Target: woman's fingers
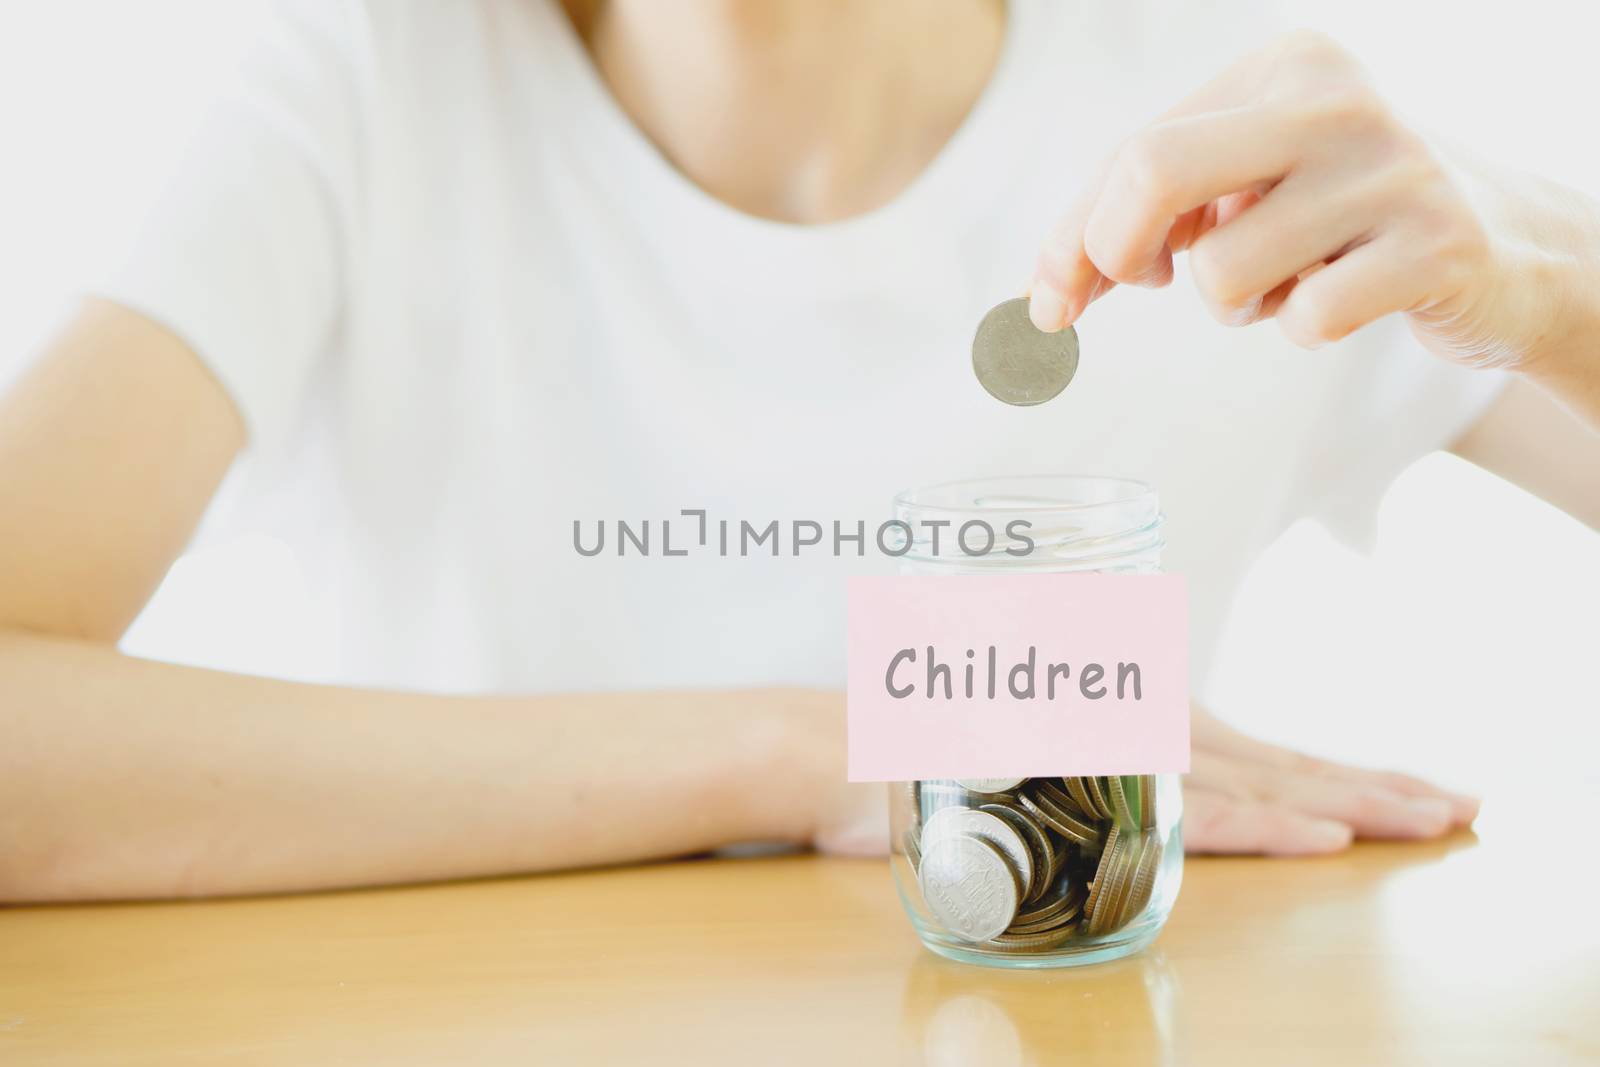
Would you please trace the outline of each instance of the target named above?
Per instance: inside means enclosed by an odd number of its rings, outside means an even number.
[[[1320,347],[1390,313],[1408,312],[1423,339],[1452,358],[1471,364],[1514,364],[1522,347],[1539,342],[1524,326],[1511,330],[1517,343],[1506,341],[1507,305],[1489,283],[1497,261],[1486,215],[1458,167],[1402,122],[1373,90],[1360,64],[1325,37],[1301,32],[1248,57],[1123,143],[1085,197],[1046,240],[1030,291],[1032,321],[1047,332],[1071,324],[1095,297],[1120,283],[1156,288],[1172,280],[1174,252],[1189,250],[1195,280],[1216,319],[1235,326],[1274,316],[1289,339],[1303,347]]]
[[[1055,332],[1074,322],[1089,303],[1110,289],[1114,284],[1103,276],[1089,259],[1083,248],[1082,229],[1088,206],[1084,204],[1070,212],[1059,223],[1054,234],[1041,251],[1029,292],[1029,315],[1035,327],[1045,332]]]
[[[1192,796],[1213,809],[1221,798],[1243,807],[1246,812],[1227,811],[1228,840],[1238,842],[1243,832],[1234,822],[1256,825],[1260,807],[1294,816],[1286,825],[1299,826],[1297,819],[1339,823],[1351,837],[1421,839],[1442,835],[1452,829],[1469,825],[1478,812],[1478,801],[1406,775],[1365,769],[1313,758],[1258,740],[1235,730],[1198,707],[1192,719],[1193,768],[1185,780],[1186,808]],[[1205,829],[1197,849],[1219,834],[1217,826]]]
[[[1424,839],[1442,835],[1454,826],[1454,811],[1449,801],[1439,796],[1407,795],[1370,782],[1335,778],[1268,772],[1260,786],[1268,801],[1307,815],[1339,821],[1349,827],[1358,837],[1380,839]]]
[[[1278,326],[1292,342],[1312,349],[1341,339],[1362,326],[1392,312],[1409,310],[1427,302],[1434,274],[1425,262],[1430,250],[1418,247],[1400,233],[1390,232],[1369,243],[1362,244],[1302,281],[1276,311]]]
[[[1444,789],[1418,778],[1395,772],[1371,770],[1330,763],[1322,765],[1329,776],[1358,783],[1373,785],[1393,793],[1414,798],[1424,798],[1443,802],[1450,808],[1452,825],[1460,827],[1470,826],[1480,810],[1481,802],[1476,797]]]
[[[1104,277],[1088,258],[1083,249],[1083,226],[1106,177],[1111,164],[1107,161],[1072,208],[1058,221],[1040,252],[1028,294],[1030,319],[1043,332],[1055,332],[1074,322],[1089,303],[1115,285]]]
[[[1243,325],[1256,320],[1266,296],[1296,280],[1304,272],[1331,259],[1365,237],[1375,212],[1362,203],[1364,191],[1296,177],[1283,181],[1252,206],[1197,237],[1188,251],[1191,276],[1214,318],[1228,325]]]
[[[1238,854],[1261,854],[1275,856],[1315,855],[1339,851],[1349,846],[1353,838],[1351,828],[1342,822],[1306,815],[1289,808],[1238,798],[1203,788],[1187,788],[1185,792],[1184,835],[1186,851],[1201,853]]]
[[[1168,238],[1178,217],[1230,194],[1281,178],[1301,155],[1302,124],[1282,107],[1252,106],[1169,120],[1147,128],[1126,142],[1116,155],[1104,187],[1084,226],[1083,244],[1089,258],[1103,275],[1121,284],[1161,285],[1171,278]]]
[[[1030,291],[1030,314],[1036,327],[1050,332],[1070,324],[1096,298],[1116,283],[1159,286],[1172,280],[1172,251],[1186,246],[1216,215],[1214,203],[1232,195],[1269,186],[1287,170],[1299,152],[1296,141],[1297,124],[1280,108],[1244,107],[1167,119],[1130,138],[1107,163],[1085,197],[1059,223],[1043,247]]]

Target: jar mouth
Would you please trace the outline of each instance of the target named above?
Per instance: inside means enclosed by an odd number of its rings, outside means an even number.
[[[978,567],[1004,566],[1014,569],[1088,569],[1143,568],[1158,556],[1162,545],[1160,501],[1153,487],[1134,479],[1081,475],[1028,475],[960,480],[901,492],[893,501],[904,556],[911,560]],[[976,529],[972,538],[961,532]]]
[[[1083,511],[1089,509],[1136,505],[1147,498],[1153,510],[1157,507],[1157,494],[1151,486],[1138,480],[1105,476],[1060,474],[993,477],[958,480],[900,492],[893,500],[897,515],[903,512],[979,513],[991,510],[1025,510],[1033,513],[1048,514]]]

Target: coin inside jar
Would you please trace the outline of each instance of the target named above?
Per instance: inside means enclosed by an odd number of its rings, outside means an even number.
[[[1019,778],[962,778],[955,781],[968,791],[987,794],[997,794],[1012,791],[1027,779]]]
[[[932,919],[952,937],[984,951],[1014,955],[1044,955],[1062,951],[1069,940],[1109,938],[1139,919],[1153,899],[1165,849],[1154,823],[1156,779],[1149,775],[992,779],[924,780],[906,791],[903,802],[911,807],[912,825],[904,831],[901,848]],[[1001,932],[983,939],[973,935],[998,923],[1007,912],[1010,918]],[[1006,874],[1010,885],[997,882],[999,872]]]
[[[1048,887],[1053,873],[1058,863],[1058,852],[1048,833],[1034,820],[1015,809],[1003,804],[986,804],[980,809],[1004,820],[1020,835],[1029,847],[1033,875],[1024,902],[1038,899]]]
[[[1013,406],[1033,406],[1054,398],[1070,383],[1077,369],[1079,356],[1078,336],[1072,326],[1051,334],[1038,331],[1029,318],[1027,298],[1016,298],[997,305],[986,314],[978,327],[972,346],[972,365],[979,382],[990,395]]]
[[[1001,934],[1013,921],[1019,905],[1016,875],[999,849],[983,839],[967,834],[955,834],[928,841],[918,873],[922,895],[935,919],[957,937],[970,942],[982,942]]]
[[[926,849],[943,836],[966,833],[979,837],[993,845],[1003,853],[1017,877],[1019,903],[1028,896],[1035,877],[1034,862],[1029,848],[1022,836],[1009,822],[993,813],[971,808],[947,807],[935,812],[923,829],[922,847]]]

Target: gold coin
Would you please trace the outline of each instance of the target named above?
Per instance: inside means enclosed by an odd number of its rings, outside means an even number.
[[[1132,914],[1128,910],[1133,894],[1137,872],[1148,842],[1147,838],[1141,833],[1130,834],[1130,842],[1122,874],[1123,889],[1118,894],[1116,911],[1107,916],[1112,930],[1120,929],[1128,924]]]
[[[1156,804],[1157,784],[1154,775],[1140,775],[1139,780],[1141,827],[1147,830],[1152,830],[1157,827],[1156,814]]]
[[[1064,785],[1080,811],[1091,820],[1099,817],[1084,785],[1084,779],[1080,777],[1063,778]]]
[[[1026,934],[1039,933],[1072,923],[1079,917],[1077,911],[1072,909],[1063,909],[1063,911],[1044,919],[1029,923],[1014,922],[1005,932],[1009,934]]]
[[[1112,926],[1111,916],[1116,904],[1115,896],[1119,887],[1117,872],[1127,851],[1127,837],[1122,837],[1117,844],[1115,855],[1107,854],[1103,873],[1098,872],[1094,888],[1098,891],[1094,904],[1092,916],[1085,915],[1085,932],[1091,936],[1099,936],[1109,931]]]
[[[987,942],[985,946],[1011,952],[1028,953],[1045,952],[1061,946],[1071,939],[1076,934],[1078,927],[1074,924],[1038,933],[1026,934],[1006,933],[999,935]]]
[[[1089,891],[1084,907],[1085,919],[1093,920],[1100,909],[1110,867],[1122,840],[1120,831],[1113,825],[1105,840],[1094,877],[1089,884]]]
[[[1097,775],[1084,778],[1085,789],[1094,805],[1093,809],[1099,818],[1114,818],[1115,814],[1112,808],[1104,785],[1105,779]]]
[[[1107,825],[1103,823],[1098,824],[1081,821],[1065,811],[1055,811],[1060,825],[1057,830],[1088,852],[1096,852],[1102,847],[1107,831]]]
[[[1084,821],[1095,822],[1097,818],[1083,809],[1075,798],[1062,786],[1046,780],[1039,780],[1033,784],[1033,792],[1037,795],[1044,795],[1054,802],[1057,806]]]
[[[1064,893],[1047,907],[1019,913],[1013,924],[1013,928],[1028,926],[1052,925],[1063,916],[1070,917],[1075,914],[1074,895],[1070,893]]]
[[[1061,847],[1055,849],[1053,861],[1048,873],[1047,882],[1053,883],[1061,873],[1066,864],[1070,848],[1067,844],[1063,843]]]
[[[1058,906],[1050,913],[1034,917],[1030,914],[1020,914],[1006,933],[1034,933],[1057,928],[1077,921],[1081,914],[1084,895],[1080,889],[1075,888],[1060,898]]]
[[[1121,834],[1118,839],[1116,855],[1112,857],[1107,873],[1102,876],[1105,880],[1093,918],[1087,932],[1095,936],[1107,934],[1120,927],[1120,913],[1132,881],[1133,865],[1137,858],[1136,854],[1140,846],[1140,838],[1133,834]]]
[[[1099,846],[1100,834],[1097,828],[1082,822],[1054,804],[1045,796],[1037,793],[1031,796],[1024,793],[1020,800],[1024,808],[1067,839],[1091,850]]]
[[[1065,780],[1069,793],[1083,812],[1085,817],[1091,821],[1112,818],[1112,812],[1099,778],[1094,776],[1079,776]]]
[[[1143,913],[1151,898],[1156,877],[1164,850],[1159,838],[1152,833],[1143,833],[1144,842],[1137,867],[1134,872],[1128,896],[1118,926],[1126,926]]]
[[[1019,934],[1039,933],[1073,923],[1079,918],[1079,910],[1075,907],[1067,907],[1055,914],[1042,919],[1027,923],[1015,922],[1007,929],[1006,933]]]
[[[1027,909],[1019,911],[1013,925],[1029,925],[1045,922],[1065,914],[1075,914],[1081,907],[1083,892],[1081,886],[1064,877],[1054,882],[1042,901]]]

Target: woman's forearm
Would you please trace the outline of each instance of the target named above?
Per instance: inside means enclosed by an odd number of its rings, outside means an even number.
[[[1597,289],[1591,298],[1595,305],[1589,310],[1593,326],[1561,356],[1543,361],[1527,369],[1526,376],[1552,396],[1586,424],[1592,430],[1600,434],[1600,278],[1596,278]]]
[[[742,840],[805,840],[809,816],[801,803],[809,694],[783,690],[516,697],[439,696],[326,687],[225,674],[128,658],[103,645],[7,632],[0,642],[0,900],[55,900],[267,892],[540,870],[686,854]]]

